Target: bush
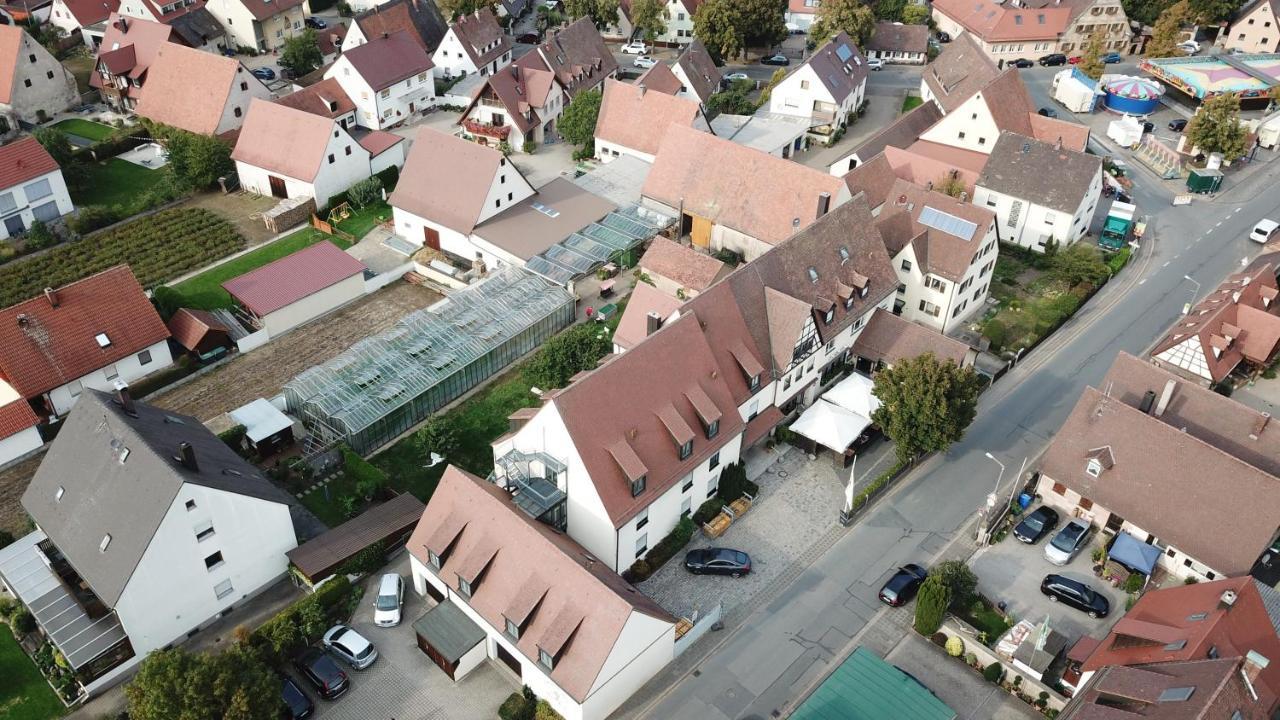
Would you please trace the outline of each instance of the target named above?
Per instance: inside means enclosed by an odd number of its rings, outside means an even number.
[[[386,564],[386,555],[387,551],[385,543],[380,540],[365,548],[343,564],[337,572],[343,575],[362,575],[372,573]]]
[[[723,503],[727,504],[741,498],[744,493],[754,496],[759,492],[758,485],[747,478],[746,473],[745,463],[741,461],[727,465],[722,471],[717,490],[717,496]]]
[[[247,430],[243,424],[238,424],[218,434],[219,439],[230,448],[238,454],[243,453],[243,440],[246,434]]]
[[[357,493],[366,497],[370,497],[387,484],[387,477],[381,470],[364,459],[348,447],[343,446],[342,451],[345,472],[354,485]]]
[[[383,187],[381,180],[377,176],[367,178],[356,183],[347,190],[347,197],[352,206],[357,209],[361,209],[381,200]]]
[[[526,154],[532,154],[536,152],[537,146],[537,142],[533,140],[526,140],[522,146],[522,151]]]
[[[337,618],[347,610],[347,606],[357,595],[357,591],[344,575],[338,575],[321,586],[313,593],[298,600],[264,623],[249,636],[249,644],[262,650],[271,662],[282,666],[301,646],[315,641],[319,636],[304,635],[300,618],[315,618],[314,612],[306,607],[313,605],[320,611],[320,616],[328,619]]]
[[[4,530],[0,530],[0,548],[3,548],[13,543],[15,539],[13,535],[8,531]]]
[[[533,384],[545,390],[564,387],[572,376],[580,372],[595,368],[601,358],[613,350],[606,330],[599,323],[589,322],[575,325],[547,341],[525,367],[526,378]]]
[[[977,577],[964,561],[950,560],[939,563],[929,570],[930,576],[937,576],[941,582],[945,584],[950,592],[950,607],[955,608],[967,607],[973,602],[976,595]]]
[[[563,720],[562,716],[552,708],[546,700],[541,699],[537,702],[535,714],[535,720]]]
[[[644,558],[634,563],[630,570],[631,577],[629,581],[636,582],[644,580],[669,560],[690,542],[696,529],[693,521],[688,518],[681,518],[673,530],[653,547],[648,552]]]
[[[1127,264],[1131,257],[1132,251],[1130,247],[1124,247],[1113,253],[1106,258],[1106,263],[1110,273],[1114,277]]]
[[[68,227],[75,233],[82,236],[94,231],[113,224],[122,219],[123,215],[121,209],[117,206],[90,205],[79,208],[78,213],[67,221]]]
[[[43,221],[35,220],[27,233],[25,243],[25,249],[30,252],[50,247],[56,244],[60,240],[55,232]]]
[[[723,503],[718,496],[707,500],[693,513],[692,519],[696,526],[700,526],[708,522],[719,514]]]
[[[524,712],[527,702],[523,696],[519,693],[513,692],[503,701],[498,710],[498,715],[501,720],[522,720],[525,716]]]
[[[379,172],[374,175],[381,183],[383,187],[389,192],[393,190],[398,183],[399,175],[399,168],[393,165]]]
[[[984,679],[992,683],[998,683],[1002,679],[1004,672],[1002,665],[998,662],[993,662],[985,667],[982,674]]]
[[[945,645],[945,649],[949,656],[954,657],[961,657],[964,653],[964,642],[960,637],[956,636],[948,639]]]
[[[459,448],[459,436],[453,424],[439,415],[430,418],[424,426],[416,433],[415,438],[421,456],[425,459],[429,457],[429,453],[434,452],[442,456],[448,457]]]
[[[947,608],[950,602],[950,589],[938,576],[930,575],[922,585],[918,593],[914,626],[917,632],[923,635],[930,635],[938,631],[941,626]]]
[[[7,620],[16,610],[19,606],[19,604],[15,599],[7,597],[0,596],[0,618]]]
[[[1135,572],[1129,574],[1121,588],[1128,593],[1136,593],[1141,590],[1145,583],[1145,576],[1139,573]]]
[[[27,635],[35,631],[37,626],[34,616],[27,609],[23,608],[12,612],[10,619],[15,632],[19,636]]]

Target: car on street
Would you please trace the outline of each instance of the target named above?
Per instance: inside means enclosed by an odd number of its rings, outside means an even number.
[[[1249,237],[1253,241],[1264,245],[1277,235],[1277,230],[1280,229],[1280,223],[1269,219],[1261,219],[1254,227],[1251,231]]]
[[[1067,59],[1068,64],[1075,65],[1080,63],[1083,61],[1083,57],[1078,55],[1073,55],[1075,56],[1071,56]]]
[[[539,43],[539,37],[537,33],[529,32],[520,35],[515,38],[515,42],[521,44],[531,44],[535,45]]]
[[[324,29],[328,26],[326,21],[320,18],[314,17],[308,17],[304,20],[306,27],[317,29]]]
[[[1142,122],[1142,130],[1143,134],[1146,134],[1154,132],[1155,124],[1147,119]]]
[[[728,575],[735,578],[751,573],[751,559],[747,553],[735,549],[711,547],[692,550],[687,553],[685,559],[685,568],[694,575],[707,574]]]
[[[1013,531],[1014,536],[1023,543],[1034,544],[1054,529],[1059,521],[1058,513],[1047,506],[1042,506],[1028,514],[1015,527]]]
[[[942,31],[936,32],[936,38],[939,42],[943,43],[947,43],[951,42],[951,37],[948,32]]]
[[[262,67],[251,70],[251,74],[258,79],[266,81],[273,80],[277,78],[275,71],[268,67]]]
[[[1041,592],[1048,597],[1049,601],[1056,603],[1060,602],[1069,606],[1087,613],[1092,618],[1104,618],[1109,614],[1110,606],[1109,600],[1088,585],[1057,574],[1048,574],[1041,583]]]
[[[1038,110],[1038,114],[1045,117],[1052,118],[1056,118],[1057,114],[1055,110],[1047,107],[1043,107]]]
[[[1104,64],[1117,64],[1122,62],[1122,56],[1116,52],[1112,52],[1103,56],[1102,60]]]
[[[1175,132],[1180,132],[1184,131],[1188,123],[1188,120],[1184,118],[1178,118],[1169,122],[1168,129]]]
[[[740,72],[736,72],[724,76],[723,82],[726,86],[738,81],[749,81],[751,78],[746,73]]]
[[[633,62],[633,66],[640,68],[645,68],[645,69],[654,67],[657,63],[655,59],[647,55],[636,58]]]
[[[882,69],[884,65],[883,59],[879,58],[868,58],[866,61],[869,70],[874,71],[878,71]]]
[[[1052,564],[1065,567],[1077,555],[1087,542],[1090,534],[1091,525],[1080,519],[1073,519],[1057,533],[1045,547],[1044,553],[1047,560]]]
[[[1038,63],[1042,66],[1059,66],[1067,64],[1067,58],[1065,54],[1059,53],[1051,53],[1039,58]]]
[[[333,658],[318,648],[311,647],[302,652],[294,661],[294,667],[323,699],[334,700],[342,696],[349,688],[349,681],[345,672],[339,668]]]
[[[379,582],[378,592],[373,604],[375,610],[373,620],[374,624],[379,627],[392,627],[398,625],[401,621],[401,609],[403,601],[404,585],[402,577],[397,573],[387,573],[382,576]]]
[[[928,576],[927,571],[922,567],[916,564],[907,564],[900,567],[886,582],[878,593],[878,598],[883,602],[893,607],[899,607],[909,602],[914,598],[920,586]]]
[[[328,630],[321,639],[325,648],[347,663],[355,670],[363,670],[371,666],[378,656],[377,652],[372,643],[348,626],[343,624],[337,624]]]
[[[1014,67],[1021,69],[1034,67],[1035,63],[1031,60],[1026,58],[1019,58],[1009,62],[1008,65]]]
[[[285,710],[284,717],[288,720],[303,720],[311,716],[314,712],[314,705],[294,680],[287,675],[283,675],[281,695]]]
[[[790,61],[785,55],[778,53],[760,60],[760,64],[775,66],[788,66]]]
[[[1194,40],[1187,40],[1177,44],[1177,48],[1184,51],[1188,55],[1194,55],[1200,51],[1200,44]]]
[[[647,54],[649,48],[644,42],[632,42],[625,45],[620,49],[623,54],[629,54],[642,55]]]

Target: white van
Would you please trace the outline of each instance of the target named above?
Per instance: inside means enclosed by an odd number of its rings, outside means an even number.
[[[1277,234],[1277,230],[1280,229],[1280,223],[1269,219],[1263,219],[1256,224],[1249,235],[1250,240],[1262,244],[1269,242]]]
[[[377,595],[374,602],[374,624],[379,627],[390,627],[398,625],[401,621],[401,609],[404,588],[401,576],[397,573],[388,573],[381,576]]]

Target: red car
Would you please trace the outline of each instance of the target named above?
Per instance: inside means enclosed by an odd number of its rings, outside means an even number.
[[[1078,55],[1076,56],[1072,56],[1068,58],[1067,62],[1073,65],[1078,64],[1082,61],[1083,57]]]

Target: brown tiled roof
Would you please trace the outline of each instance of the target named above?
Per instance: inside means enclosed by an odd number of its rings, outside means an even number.
[[[899,179],[891,189],[888,200],[876,221],[881,222],[897,213],[907,214],[913,222],[913,243],[927,242],[927,252],[921,252],[917,247],[917,258],[923,272],[934,274],[955,282],[961,282],[982,245],[987,233],[995,218],[994,212]],[[921,215],[927,206],[974,224],[974,229],[969,237],[962,237],[927,226],[920,222]]]
[[[641,282],[636,285],[631,294],[626,307],[612,338],[614,344],[625,349],[631,349],[647,337],[647,317],[649,312],[656,312],[665,322],[684,302],[659,291],[649,284]]]
[[[1068,214],[1074,214],[1101,172],[1101,157],[1062,148],[1011,132],[1004,132],[997,141],[977,183],[988,190],[1006,194]],[[1045,172],[1044,168],[1054,168],[1052,173]]]
[[[30,37],[25,30],[15,24],[2,24],[0,28],[0,103],[11,103],[13,99],[13,91],[19,59],[25,39]]]
[[[410,493],[406,492],[365,511],[356,517],[329,530],[286,553],[291,564],[314,582],[324,579],[343,563],[377,542],[405,536],[417,526],[426,506]]]
[[[325,164],[325,157],[331,136],[336,132],[346,134],[332,119],[254,97],[251,102],[231,157],[236,161],[305,182],[313,182]]]
[[[1036,113],[1030,113],[1029,118],[1033,135],[1036,139],[1049,143],[1062,142],[1063,147],[1080,152],[1085,152],[1090,134],[1088,126],[1059,119],[1046,117]]]
[[[57,308],[43,294],[0,311],[0,375],[25,398],[30,399],[139,352],[169,337],[169,332],[128,267],[120,265],[54,290]],[[108,344],[104,347],[94,338],[105,334]]]
[[[1031,120],[1032,115],[1038,115],[1018,69],[1013,67],[1008,67],[981,90],[982,97],[998,129],[1004,132],[1012,132],[1031,137],[1034,133]]]
[[[634,83],[638,86],[642,86],[651,91],[663,93],[670,95],[676,95],[682,89],[682,84],[669,67],[664,62],[659,62],[644,72]]]
[[[882,309],[877,309],[854,343],[853,352],[858,356],[892,365],[930,352],[940,360],[950,360],[961,366],[965,365],[970,349],[966,344],[925,327],[911,322]]]
[[[350,277],[362,274],[366,268],[364,263],[327,241],[322,241],[223,283],[222,287],[242,305],[261,317],[294,303]]]
[[[972,198],[981,168],[985,165],[986,156],[979,153],[920,140],[907,149],[888,147],[883,154],[898,178],[925,187],[936,185],[948,177],[953,175],[962,182],[968,197]]]
[[[864,193],[869,204],[873,209],[885,201],[898,178],[883,152],[866,160],[845,175],[843,181],[851,194]]]
[[[951,112],[997,77],[1000,71],[974,38],[966,33],[962,33],[948,44],[939,55],[924,68],[923,77],[933,96],[944,112]]]
[[[427,72],[433,67],[432,59],[409,31],[397,31],[385,37],[370,38],[367,42],[346,51],[343,55],[374,91],[380,91],[408,78]]]
[[[260,83],[235,59],[171,43],[165,44],[157,50],[152,63],[136,109],[137,114],[153,121],[182,129],[196,134],[211,135],[217,130],[235,82]]]
[[[874,32],[866,45],[866,49],[881,52],[903,52],[926,53],[928,48],[929,28],[925,25],[909,25],[897,22],[876,22]]]
[[[408,543],[409,552],[447,584],[456,588],[458,573],[477,558],[494,551],[482,578],[473,585],[471,597],[463,601],[497,631],[505,629],[505,617],[524,617],[519,640],[509,642],[531,663],[538,663],[539,648],[561,652],[548,676],[564,692],[581,704],[599,682],[623,629],[636,612],[664,624],[674,624],[675,619],[564,534],[525,515],[501,488],[449,465]],[[443,547],[433,547],[431,551],[442,554],[443,566],[437,571],[431,568],[427,547],[442,528],[454,539],[446,554]],[[655,630],[653,640],[671,630]]]
[[[532,69],[546,70],[552,72],[571,98],[582,90],[596,87],[607,77],[614,75],[618,69],[618,64],[589,17],[583,17],[565,27],[549,33],[542,44],[516,61],[519,66]]]
[[[698,97],[704,100],[719,89],[722,78],[722,73],[716,65],[701,40],[696,38],[685,47],[677,58],[675,64],[681,68],[692,85],[689,89]]]
[[[398,32],[409,32],[424,52],[431,53],[438,47],[447,30],[447,25],[436,4],[431,0],[390,0],[358,15],[354,21],[367,41]]]
[[[1247,573],[1258,555],[1270,545],[1280,521],[1280,479],[1134,407],[1088,387],[1042,459],[1042,474],[1149,532],[1216,571],[1228,574]],[[1095,479],[1086,473],[1087,455],[1093,449],[1110,445],[1115,464]]]
[[[1098,672],[1059,716],[1065,720],[1124,720],[1128,718],[1158,718],[1162,720],[1199,720],[1212,717],[1231,718],[1238,720],[1265,720],[1271,716],[1269,710],[1255,700],[1241,675],[1243,657],[1223,657],[1219,659],[1200,658],[1152,665],[1108,667]],[[1168,691],[1180,699],[1170,700],[1163,696]],[[1185,699],[1178,693],[1186,693]]]
[[[29,136],[14,141],[0,147],[0,190],[4,190],[49,173],[59,171],[59,166],[35,137]]]
[[[173,340],[183,347],[189,350],[195,350],[203,340],[206,334],[211,331],[226,333],[229,332],[225,325],[209,312],[203,310],[187,308],[179,308],[166,324]]]
[[[380,154],[403,142],[406,138],[391,132],[376,130],[362,132],[356,140],[360,146],[369,152],[371,156],[375,157]]]
[[[683,206],[684,211],[736,230],[769,244],[776,244],[811,224],[816,217],[820,193],[828,193],[834,206],[842,183],[841,179],[811,168],[689,128],[672,125],[664,138],[642,191],[643,195],[674,208]]]
[[[916,142],[924,131],[942,118],[942,112],[935,103],[923,103],[900,117],[857,147],[853,152],[866,162],[888,147],[905,148]]]
[[[302,4],[303,0],[237,0],[259,22],[265,21],[292,8]]]
[[[487,219],[474,229],[475,236],[515,257],[527,260],[541,253],[591,224],[600,220],[617,208],[615,204],[578,186],[565,177],[555,177],[526,199],[504,207],[501,212]],[[553,211],[554,217],[544,211],[549,209]]]
[[[840,32],[823,46],[814,51],[804,64],[796,68],[793,73],[805,65],[809,66],[833,97],[836,104],[840,104],[866,80],[869,71],[866,61],[861,52],[845,32]],[[849,61],[841,60],[839,52],[848,52]]]
[[[555,75],[548,71],[523,67],[517,64],[512,64],[487,78],[485,84],[472,100],[462,117],[468,117],[472,109],[483,98],[495,98],[502,102],[507,111],[507,119],[518,127],[525,134],[542,123],[538,110],[545,107],[555,86]]]
[[[120,0],[64,0],[65,6],[79,25],[83,28],[105,21],[113,13],[117,12],[120,4]]]
[[[669,126],[693,127],[701,112],[699,104],[695,101],[659,92],[648,92],[641,86],[608,79],[605,84],[595,132],[595,138],[647,154],[656,154]]]
[[[1055,39],[1066,30],[1075,14],[1075,10],[1068,4],[1038,8],[1022,8],[989,0],[935,0],[932,7],[987,42],[998,42]]]
[[[499,151],[423,126],[412,144],[395,191],[388,197],[389,204],[467,235],[476,227],[490,188],[500,172],[518,174],[519,170],[505,159]],[[441,173],[439,168],[451,168],[451,173]]]
[[[505,33],[490,9],[485,6],[470,14],[462,15],[450,26],[453,31],[476,67],[483,67],[496,60],[511,50],[512,42],[510,36]]]
[[[10,437],[39,424],[40,418],[35,414],[27,400],[20,398],[0,407],[0,439]]]
[[[712,256],[659,236],[654,238],[639,262],[639,267],[652,274],[656,274],[674,281],[683,287],[696,291],[703,291],[724,273],[725,264]]]
[[[355,105],[342,88],[337,79],[331,77],[277,99],[276,103],[281,105],[328,118],[336,118],[354,111]]]
[[[173,30],[169,26],[155,22],[122,16],[112,13],[108,19],[103,39],[98,50],[98,57],[90,76],[90,86],[97,88],[102,88],[102,80],[98,65],[105,61],[110,72],[116,75],[127,75],[132,78],[139,78],[146,72],[159,49],[167,42],[175,38]],[[140,96],[141,89],[131,87],[126,91],[130,97]]]

